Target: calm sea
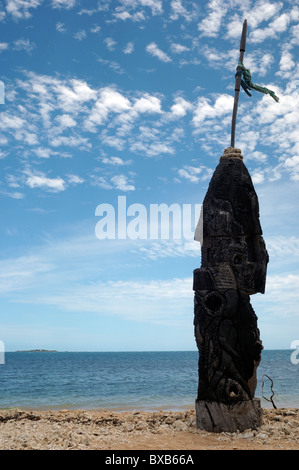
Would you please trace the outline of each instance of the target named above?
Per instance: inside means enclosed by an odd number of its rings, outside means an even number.
[[[0,408],[47,409],[103,409],[126,410],[179,410],[194,407],[197,389],[197,366],[198,354],[195,350],[187,352],[26,352],[6,352],[4,365],[0,365]],[[263,352],[262,361],[258,369],[258,384],[256,396],[260,398],[263,407],[272,408],[272,404],[262,398],[262,377],[265,373],[273,380],[274,402],[277,407],[299,407],[299,365],[291,364],[291,350],[269,350]],[[264,377],[263,395],[269,398],[271,394],[269,379]]]

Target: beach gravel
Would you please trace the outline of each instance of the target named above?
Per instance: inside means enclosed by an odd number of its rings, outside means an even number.
[[[235,449],[270,450],[299,450],[299,409],[279,408],[277,409],[263,409],[263,425],[257,430],[246,430],[241,433],[220,433],[216,434],[196,429],[195,411],[191,409],[186,411],[168,411],[146,412],[142,411],[122,412],[91,410],[32,411],[15,409],[0,411],[0,450],[7,450],[149,450],[197,450],[209,449],[230,450]]]

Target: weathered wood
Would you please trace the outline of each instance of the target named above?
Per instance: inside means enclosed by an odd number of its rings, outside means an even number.
[[[238,431],[242,432],[248,429],[256,430],[262,425],[262,410],[259,399],[252,399],[254,400],[240,401],[236,403],[228,404],[211,401],[196,400],[195,406],[196,412],[196,422],[198,428],[210,432],[214,432],[218,433],[223,432],[234,432]]]
[[[194,270],[194,330],[196,342],[199,352],[197,410],[199,414],[198,424],[202,429],[219,431],[255,427],[260,421],[260,413],[254,400],[256,385],[256,370],[261,359],[262,344],[257,323],[257,317],[250,303],[250,295],[260,292],[264,294],[268,256],[260,225],[258,199],[250,176],[239,149],[228,148],[224,152],[210,182],[208,190],[203,202],[202,220],[203,230],[201,249],[201,267]],[[248,418],[243,417],[248,412]]]

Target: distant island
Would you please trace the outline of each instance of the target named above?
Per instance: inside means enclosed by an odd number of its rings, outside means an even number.
[[[19,350],[15,352],[58,352],[57,350],[53,350],[41,349],[35,349],[31,350]]]

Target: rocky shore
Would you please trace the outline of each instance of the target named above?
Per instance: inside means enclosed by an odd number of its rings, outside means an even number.
[[[234,449],[265,450],[299,450],[299,409],[280,408],[276,410],[272,409],[264,409],[263,416],[263,424],[257,431],[247,430],[242,433],[222,433],[216,434],[198,430],[195,424],[195,410],[175,412],[168,411],[148,412],[139,411],[127,412],[120,412],[85,410],[40,411],[8,410],[0,410],[0,450],[178,450],[230,450]]]

